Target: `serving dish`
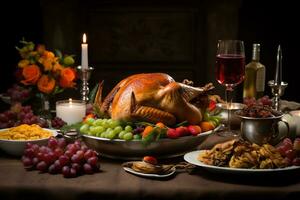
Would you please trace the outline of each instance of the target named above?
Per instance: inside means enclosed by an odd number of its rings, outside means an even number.
[[[197,157],[205,150],[196,150],[198,151],[193,151],[185,154],[184,156],[184,160],[187,162],[203,168],[210,171],[220,173],[240,174],[247,174],[270,173],[275,173],[291,171],[296,170],[300,170],[300,166],[291,166],[283,168],[267,169],[254,169],[236,168],[222,167],[210,165],[208,165],[198,160]]]
[[[145,144],[139,140],[125,141],[126,140],[117,139],[109,140],[111,139],[97,137],[88,135],[82,135],[82,138],[89,148],[93,148],[95,150],[101,155],[107,157],[119,159],[130,160],[139,159],[147,155],[151,155],[160,158],[167,158],[181,156],[190,151],[194,150],[199,145],[210,135],[216,131],[222,126],[218,126],[213,130],[203,132],[196,136],[186,136],[175,139],[167,139],[169,138],[160,139],[149,144]]]
[[[29,140],[12,140],[0,139],[0,149],[7,153],[7,154],[15,156],[22,156],[26,145],[27,143],[31,143],[41,145],[46,145],[48,141],[49,138],[41,138],[43,139]],[[43,129],[48,131],[52,133],[52,136],[56,137],[58,133],[55,130],[43,128]],[[8,130],[6,129],[0,129],[0,133],[2,131]]]

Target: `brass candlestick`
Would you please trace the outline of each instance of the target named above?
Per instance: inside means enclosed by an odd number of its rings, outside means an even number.
[[[92,72],[94,68],[93,67],[89,67],[86,69],[84,68],[83,70],[82,66],[78,66],[77,68],[79,72],[79,76],[82,81],[82,85],[80,91],[81,95],[81,99],[86,102],[90,101],[89,100],[89,96],[88,98],[89,92],[88,81],[90,78],[91,72]]]
[[[285,90],[288,85],[288,83],[286,82],[281,81],[281,83],[279,84],[275,83],[274,80],[270,80],[268,83],[268,84],[271,88],[271,91],[274,97],[273,102],[273,108],[277,110],[278,111],[280,111],[280,97],[283,96]]]

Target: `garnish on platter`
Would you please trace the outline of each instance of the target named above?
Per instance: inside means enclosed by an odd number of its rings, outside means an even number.
[[[144,156],[141,161],[132,161],[123,163],[122,165],[125,171],[138,175],[142,176],[151,177],[155,177],[160,178],[167,177],[173,175],[176,171],[181,169],[187,171],[189,171],[195,168],[195,166],[185,162],[182,162],[178,164],[160,164],[155,157],[151,156]]]
[[[143,161],[135,161],[127,162],[123,164],[123,167],[128,167],[137,172],[147,174],[155,174],[162,175],[169,174],[176,169],[174,167],[173,165],[158,164],[158,162],[156,158],[152,156],[146,156],[141,160]]]

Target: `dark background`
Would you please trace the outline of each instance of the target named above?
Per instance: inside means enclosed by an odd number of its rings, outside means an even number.
[[[283,78],[289,85],[283,98],[289,100],[300,101],[300,95],[298,95],[298,49],[299,27],[297,6],[291,1],[283,1],[279,2],[234,0],[225,1],[217,0],[188,0],[184,1],[174,0],[159,1],[153,0],[142,1],[132,0],[119,1],[115,0],[84,0],[65,1],[51,0],[16,1],[12,0],[3,6],[0,19],[1,25],[1,47],[0,78],[1,82],[0,93],[5,91],[15,82],[13,74],[20,58],[15,48],[23,36],[26,40],[38,43],[44,43],[49,50],[59,49],[68,54],[75,54],[76,64],[80,65],[80,52],[82,35],[85,31],[88,35],[89,51],[89,64],[95,68],[90,81],[91,87],[99,80],[105,80],[105,92],[109,91],[118,81],[130,74],[142,72],[152,72],[159,71],[168,73],[173,76],[176,80],[181,81],[185,78],[192,79],[197,85],[202,85],[208,82],[213,82],[217,88],[216,92],[223,96],[223,88],[216,83],[214,75],[214,59],[216,40],[226,38],[245,40],[246,61],[250,63],[252,43],[256,42],[261,44],[261,61],[266,67],[266,81],[273,79],[276,62],[276,53],[278,45],[281,44],[283,51]],[[241,100],[241,85],[237,89],[235,100]],[[266,94],[271,95],[269,88],[266,84]],[[76,90],[72,95],[80,95]]]

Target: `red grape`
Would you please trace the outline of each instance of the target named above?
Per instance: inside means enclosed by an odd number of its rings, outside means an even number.
[[[46,162],[45,161],[41,161],[37,164],[36,168],[40,171],[43,172],[47,171],[48,166]]]
[[[90,164],[86,163],[83,165],[84,172],[87,174],[93,174],[93,169]]]
[[[69,157],[65,155],[63,155],[59,157],[60,164],[63,166],[70,164],[69,163]]]
[[[26,156],[23,156],[22,159],[23,164],[25,168],[31,168],[33,165],[32,159]]]
[[[300,166],[300,157],[297,157],[293,159],[292,164],[296,166]]]
[[[95,156],[92,157],[87,160],[87,163],[91,165],[92,166],[96,166],[97,164],[98,158]]]
[[[290,149],[285,152],[285,156],[291,160],[293,160],[296,156],[296,152],[294,150]]]
[[[62,169],[62,173],[64,177],[70,177],[70,167],[68,166],[64,166]]]

